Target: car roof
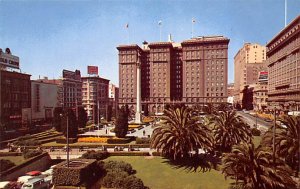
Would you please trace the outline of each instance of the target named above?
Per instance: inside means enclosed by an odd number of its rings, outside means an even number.
[[[6,186],[11,182],[7,181],[3,181],[1,182],[0,183],[0,188],[4,188]]]
[[[31,184],[45,179],[38,177],[35,178],[33,178],[26,182],[25,184]]]

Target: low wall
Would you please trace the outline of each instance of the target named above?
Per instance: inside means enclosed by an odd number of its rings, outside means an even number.
[[[49,167],[51,163],[51,159],[48,153],[44,153],[40,155],[32,158],[31,158],[22,164],[15,166],[8,170],[1,173],[0,176],[0,181],[10,181],[17,180],[18,177],[23,176],[28,172],[36,170],[40,171],[44,171],[45,170]]]

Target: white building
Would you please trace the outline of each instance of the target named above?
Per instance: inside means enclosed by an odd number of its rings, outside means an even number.
[[[53,115],[53,111],[55,107],[61,106],[59,103],[59,87],[57,84],[47,83],[37,80],[32,80],[31,83],[31,94],[32,120],[48,120],[52,119]]]

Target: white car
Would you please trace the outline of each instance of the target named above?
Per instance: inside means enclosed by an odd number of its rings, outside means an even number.
[[[11,182],[7,181],[2,181],[4,182],[0,182],[0,189],[2,189],[6,188],[9,184]]]
[[[17,182],[24,183],[28,182],[29,180],[34,178],[36,177],[32,176],[26,175],[27,176],[22,176],[18,178]]]

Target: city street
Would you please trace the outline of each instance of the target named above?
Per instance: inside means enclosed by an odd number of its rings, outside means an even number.
[[[249,124],[252,128],[257,122],[257,128],[263,132],[267,131],[269,127],[273,126],[272,125],[272,122],[267,122],[260,118],[255,116],[256,115],[251,115],[247,113],[241,112],[243,111],[237,111],[237,114],[241,116],[245,122]]]

